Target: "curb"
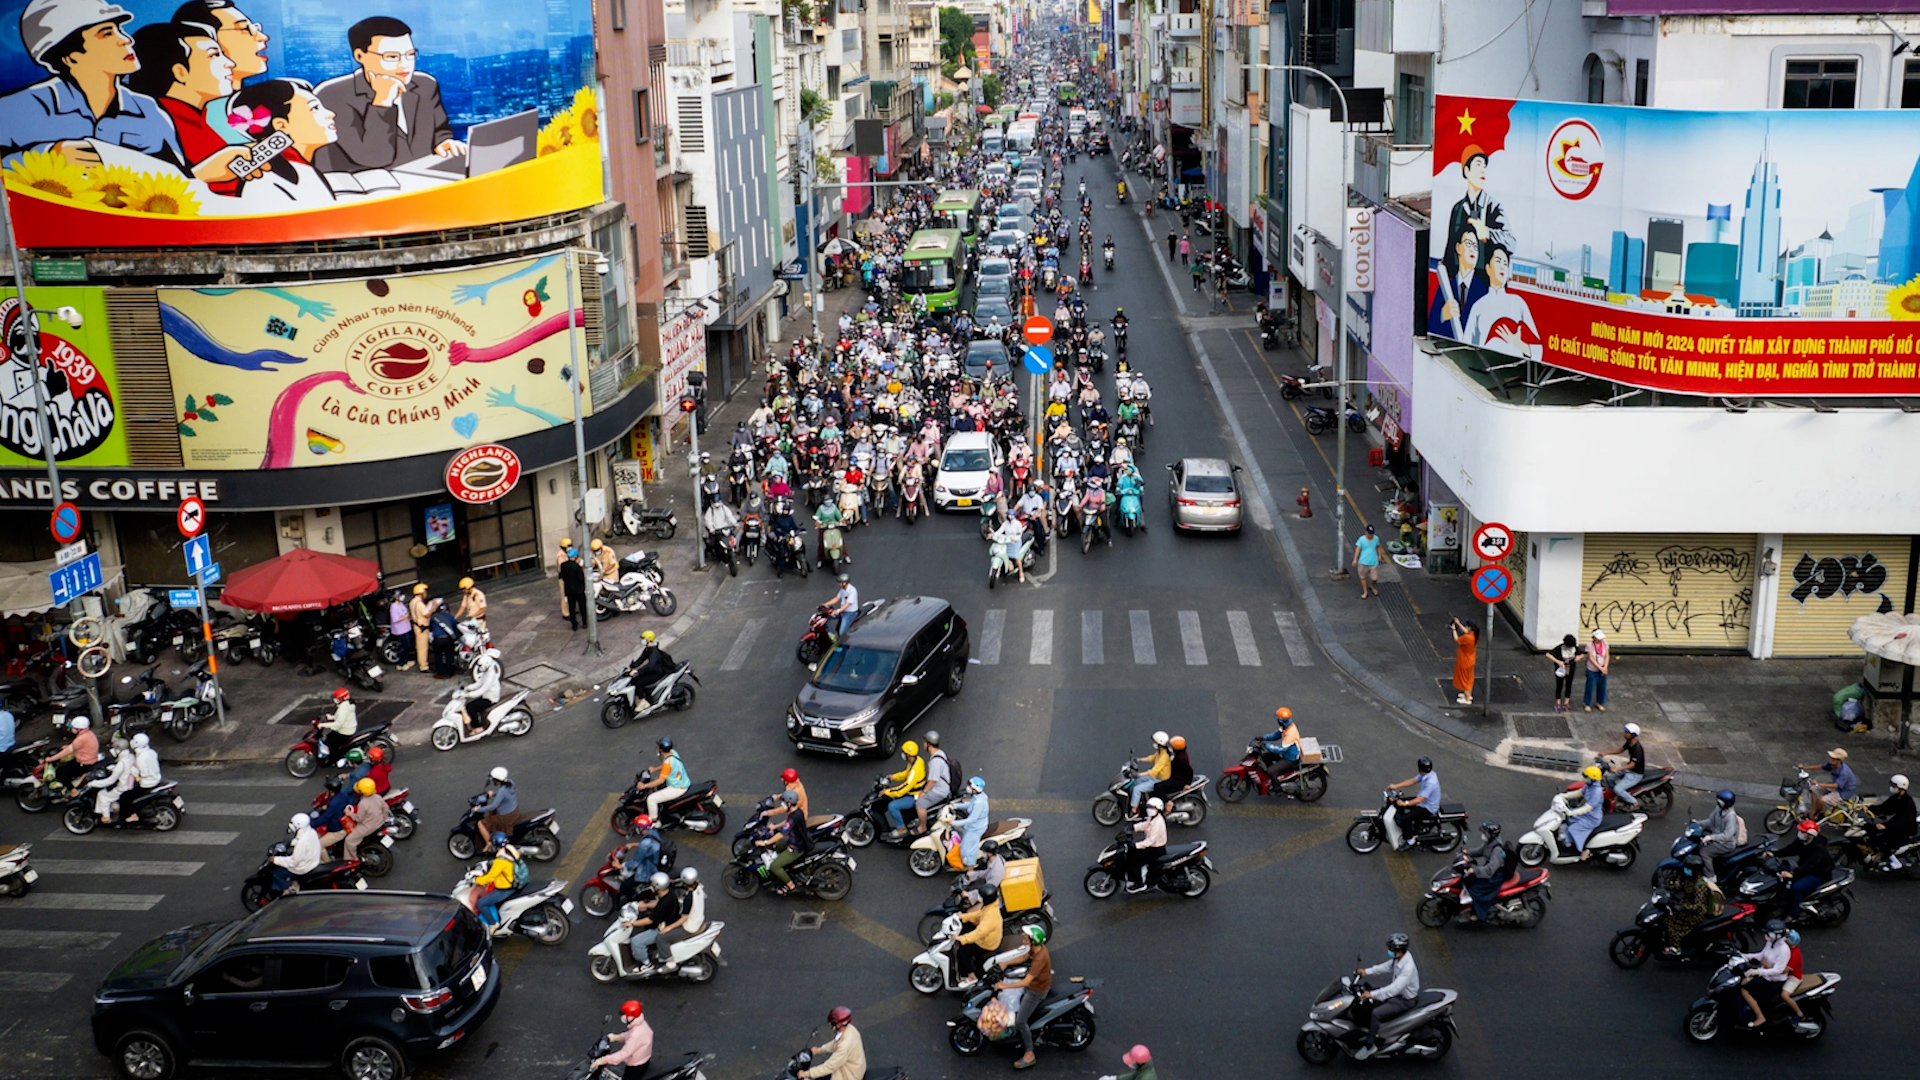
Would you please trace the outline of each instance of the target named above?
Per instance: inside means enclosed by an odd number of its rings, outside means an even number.
[[[1334,666],[1387,708],[1486,752],[1496,749],[1500,742],[1493,731],[1473,726],[1415,699],[1376,674],[1348,650],[1330,624],[1301,551],[1275,506],[1270,488],[1209,355],[1201,344],[1198,331],[1187,331],[1186,338],[1232,434],[1260,504],[1274,524],[1273,533],[1282,551],[1283,567],[1301,596],[1315,638]],[[1724,788],[1751,798],[1772,798],[1777,792],[1773,786],[1689,772],[1675,772],[1674,784],[1706,792]],[[1488,763],[1514,772],[1532,772],[1492,759]],[[1171,272],[1161,263],[1162,272],[1171,286]]]

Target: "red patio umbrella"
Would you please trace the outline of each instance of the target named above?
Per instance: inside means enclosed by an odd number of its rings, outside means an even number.
[[[379,568],[375,562],[307,549],[296,549],[266,562],[238,571],[231,576],[220,600],[230,606],[272,614],[321,609],[374,592],[379,586]]]

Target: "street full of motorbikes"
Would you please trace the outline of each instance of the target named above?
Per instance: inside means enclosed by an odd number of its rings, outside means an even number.
[[[732,904],[770,895],[836,902],[851,896],[864,861],[894,858],[929,885],[906,983],[921,994],[953,996],[946,1041],[963,1057],[995,1053],[1025,1068],[1040,1050],[1085,1051],[1097,1035],[1096,987],[1054,975],[1055,910],[1039,869],[1043,848],[1086,853],[1080,886],[1093,900],[1202,899],[1217,873],[1210,841],[1198,837],[1214,806],[1256,798],[1314,803],[1328,795],[1338,754],[1303,734],[1286,707],[1213,777],[1196,772],[1182,734],[1156,730],[1087,804],[1097,834],[1042,838],[1031,818],[991,816],[991,778],[962,769],[936,730],[906,743],[859,803],[840,812],[810,803],[802,767],[784,770],[777,789],[732,808],[712,778],[696,778],[669,735],[657,735],[607,825],[619,837],[578,887],[534,870],[561,857],[565,831],[537,794],[552,780],[476,765],[473,795],[437,808],[395,779],[401,760],[426,749],[400,746],[385,722],[360,723],[355,690],[378,691],[382,666],[406,663],[415,644],[366,612],[320,627],[302,655],[343,682],[284,755],[284,771],[319,788],[238,891],[248,912],[295,892],[369,889],[425,824],[445,825],[451,895],[493,936],[561,948],[583,916],[601,932],[585,952],[586,976],[597,983],[705,983],[724,976],[722,903],[707,889],[714,876]],[[1048,541],[1078,535],[1085,555],[1145,526],[1134,459],[1152,426],[1146,379],[1128,364],[1125,313],[1115,310],[1103,332],[1052,248],[1070,248],[1070,229],[1008,254],[1029,299],[1051,281],[1067,359],[1048,378],[1037,432],[1010,370],[969,371],[971,341],[1015,342],[1015,330],[933,317],[897,288],[894,255],[929,213],[931,190],[896,196],[870,238],[869,303],[828,342],[800,341],[770,364],[764,404],[702,468],[700,527],[707,557],[731,575],[765,557],[775,574],[852,573],[847,530],[947,510],[980,513],[989,587],[1024,577]],[[1554,887],[1576,889],[1584,875],[1649,872],[1652,895],[1608,943],[1615,966],[1696,965],[1706,980],[1696,997],[1674,999],[1689,1038],[1820,1039],[1833,1017],[1842,977],[1801,963],[1852,911],[1860,878],[1920,878],[1913,798],[1898,775],[1876,806],[1860,798],[1843,755],[1783,781],[1779,802],[1755,807],[1722,790],[1706,818],[1685,824],[1664,858],[1642,860],[1648,824],[1677,805],[1672,770],[1647,770],[1629,725],[1620,752],[1588,765],[1572,784],[1542,780],[1546,806],[1528,829],[1502,829],[1448,800],[1430,759],[1355,816],[1345,843],[1359,857],[1385,849],[1447,856],[1408,915],[1422,926],[1536,930],[1549,915]],[[96,731],[72,685],[11,688],[9,703],[53,718],[55,733],[0,753],[0,781],[26,814],[53,813],[76,836],[104,828],[165,833],[192,819],[192,793],[163,775],[152,737],[184,739],[213,709],[202,663],[187,686],[169,687],[145,670]],[[1458,991],[1423,985],[1410,935],[1392,932],[1378,961],[1338,974],[1313,997],[1294,1041],[1302,1059],[1443,1058],[1457,1038]],[[450,668],[469,681],[448,700],[426,744],[438,752],[486,753],[467,744],[536,731],[527,692],[503,693],[497,653],[480,621],[447,616],[437,635]],[[691,664],[674,661],[649,632],[643,649],[594,699],[606,731],[700,721],[702,684]],[[676,610],[656,553],[635,552],[593,578],[598,616]],[[573,1070],[577,1078],[643,1062],[654,1038],[643,1008],[628,1001],[620,1025]],[[803,664],[819,664],[878,602],[848,601],[845,589],[820,607],[794,648]],[[862,1051],[853,1013],[833,1008],[828,1042],[796,1052],[781,1076],[838,1076]],[[157,599],[129,628],[130,655],[148,664],[170,645],[198,660],[189,628]],[[984,434],[992,463],[978,488],[938,488],[951,438]],[[282,644],[271,628],[240,620],[222,630],[222,656],[271,663]],[[0,847],[0,893],[25,896],[36,882],[29,843]],[[1052,159],[1050,204],[1064,203],[1065,125],[1050,114],[1039,127]],[[691,865],[674,837],[727,837],[727,861],[715,872]],[[621,506],[626,533],[672,536],[670,514]],[[691,1080],[711,1058],[695,1054],[645,1074]],[[1091,274],[1091,206],[1082,193],[1081,283]],[[972,158],[982,192],[1005,197],[1007,178]],[[1111,354],[1116,412],[1098,384]],[[797,518],[803,500],[816,530],[810,546]],[[1153,1058],[1137,1045],[1125,1057],[1138,1070]]]

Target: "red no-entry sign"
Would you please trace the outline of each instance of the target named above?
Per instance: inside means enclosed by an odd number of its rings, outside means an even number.
[[[1032,316],[1026,320],[1023,326],[1023,335],[1028,342],[1035,345],[1041,345],[1050,341],[1053,333],[1053,325],[1050,320],[1042,316]]]

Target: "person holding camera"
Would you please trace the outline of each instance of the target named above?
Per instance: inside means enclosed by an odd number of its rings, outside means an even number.
[[[1477,659],[1477,633],[1473,626],[1453,616],[1449,628],[1455,641],[1456,653],[1454,665],[1453,684],[1457,691],[1456,703],[1471,706]]]

